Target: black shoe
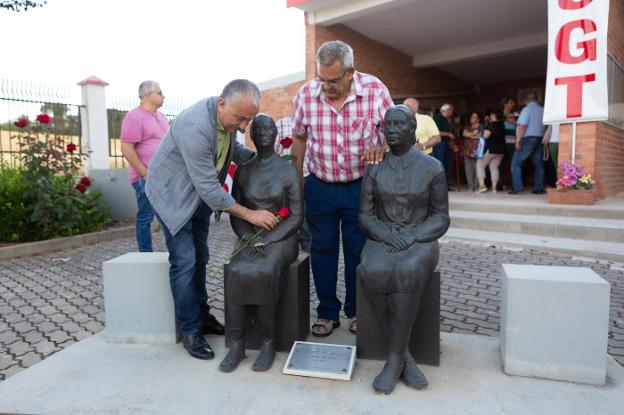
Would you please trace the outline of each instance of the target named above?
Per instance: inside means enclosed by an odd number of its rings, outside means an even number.
[[[209,314],[209,317],[203,321],[202,327],[199,332],[204,335],[207,334],[225,335],[225,327],[211,314]]]
[[[454,192],[455,190],[454,188],[449,186],[447,190],[449,192]]]
[[[521,192],[517,192],[517,191],[512,190],[507,193],[511,195],[516,195],[521,194]]]
[[[198,333],[188,336],[183,336],[182,341],[184,347],[189,353],[192,356],[199,359],[208,360],[214,358],[214,352],[202,336]]]
[[[545,193],[544,190],[535,190],[530,193],[534,194],[543,194]]]

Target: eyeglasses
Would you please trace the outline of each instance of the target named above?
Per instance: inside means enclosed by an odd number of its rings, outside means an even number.
[[[149,93],[159,94],[157,95],[164,96],[162,91],[152,91]]]
[[[336,86],[340,84],[340,83],[348,72],[348,70],[344,70],[346,71],[343,71],[342,75],[336,78],[332,79],[325,80],[319,76],[316,77],[316,81],[320,82],[321,83],[328,84]]]

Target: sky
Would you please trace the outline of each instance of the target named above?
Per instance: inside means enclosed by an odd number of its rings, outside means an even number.
[[[4,49],[0,71],[0,78],[29,81],[70,87],[74,97],[79,97],[80,91],[75,84],[93,74],[110,84],[106,91],[108,102],[122,97],[135,98],[140,81],[151,79],[159,82],[167,100],[188,105],[204,97],[218,95],[229,79],[244,78],[259,82],[305,70],[305,37],[304,16],[301,10],[286,7],[286,0],[49,0],[45,6],[18,13],[0,9],[0,38]]]

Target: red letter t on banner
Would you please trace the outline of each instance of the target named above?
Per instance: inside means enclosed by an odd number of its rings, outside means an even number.
[[[573,76],[569,77],[557,78],[555,80],[555,85],[567,85],[567,111],[566,118],[576,118],[582,116],[582,92],[583,84],[587,82],[591,82],[595,81],[595,74],[586,74],[588,75]]]

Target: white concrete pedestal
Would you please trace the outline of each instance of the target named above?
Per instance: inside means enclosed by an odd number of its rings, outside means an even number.
[[[180,339],[180,334],[176,328],[174,304],[169,281],[169,270],[168,253],[163,252],[155,253],[129,253],[103,263],[105,315],[106,319],[106,338],[108,342],[125,343],[174,344]]]
[[[610,284],[588,268],[520,265],[503,264],[500,336],[502,358],[505,374],[536,377],[599,385],[604,385],[606,380],[608,330],[609,318]]]

